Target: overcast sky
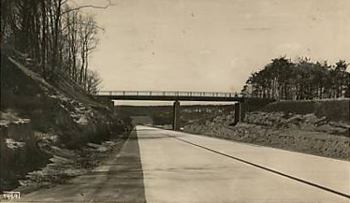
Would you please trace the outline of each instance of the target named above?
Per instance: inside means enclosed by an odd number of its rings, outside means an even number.
[[[273,58],[285,55],[290,58],[295,59],[300,56],[310,57],[313,61],[318,60],[327,60],[332,63],[340,59],[350,61],[350,0],[111,0],[115,5],[106,10],[95,10],[97,23],[105,28],[105,32],[100,34],[100,43],[91,60],[91,68],[98,70],[103,80],[103,90],[165,90],[188,91],[240,91],[246,80],[251,73],[260,69]],[[102,0],[74,0],[78,3],[101,5],[106,3]]]

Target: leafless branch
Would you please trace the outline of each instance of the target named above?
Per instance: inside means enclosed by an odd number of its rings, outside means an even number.
[[[63,15],[69,12],[70,12],[82,9],[88,8],[101,9],[105,9],[110,8],[108,7],[115,5],[109,0],[108,0],[108,4],[104,6],[88,5],[79,6],[74,8],[72,8],[61,13],[61,15]]]

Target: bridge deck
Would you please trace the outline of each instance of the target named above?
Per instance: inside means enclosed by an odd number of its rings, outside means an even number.
[[[98,97],[106,98],[114,100],[147,100],[170,101],[179,100],[182,101],[243,101],[243,97],[236,93],[214,92],[190,92],[168,91],[100,91],[96,93]]]

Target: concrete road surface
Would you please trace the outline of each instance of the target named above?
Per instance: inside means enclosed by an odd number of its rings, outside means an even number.
[[[137,126],[134,132],[123,148],[120,154],[113,157],[103,166],[99,167],[90,174],[73,179],[68,183],[49,189],[42,190],[23,196],[22,202],[115,202],[136,203],[140,202],[159,203],[227,203],[231,202],[244,203],[256,202],[277,203],[344,203],[350,203],[350,182],[349,178],[350,162],[343,161],[246,144],[242,144],[230,141],[142,126]]]
[[[342,161],[263,147],[236,143],[229,141],[146,127],[138,126],[137,131],[139,141],[145,188],[147,202],[154,203],[176,202],[187,203],[225,203],[232,202],[307,203],[315,202],[336,203],[349,203],[350,199],[346,197],[350,192],[349,169],[350,163]]]

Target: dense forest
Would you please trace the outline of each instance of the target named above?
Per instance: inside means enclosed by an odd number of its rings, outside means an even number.
[[[14,52],[19,55],[28,63],[32,64],[36,72],[40,73],[44,78],[51,80],[58,80],[63,77],[69,78],[90,92],[96,91],[101,80],[96,72],[89,69],[89,57],[98,44],[97,33],[103,29],[99,27],[91,14],[84,14],[81,9],[88,8],[106,9],[110,5],[108,1],[106,7],[99,7],[92,5],[82,5],[78,6],[72,3],[68,0],[1,0],[1,51],[7,53]]]
[[[249,97],[268,98],[272,98],[278,100],[308,100],[315,99],[338,98],[350,97],[350,74],[347,70],[349,64],[342,60],[338,61],[335,65],[330,65],[326,62],[313,62],[306,58],[300,58],[297,62],[293,62],[289,59],[285,57],[282,57],[274,59],[261,70],[251,74],[242,90],[242,94]]]

